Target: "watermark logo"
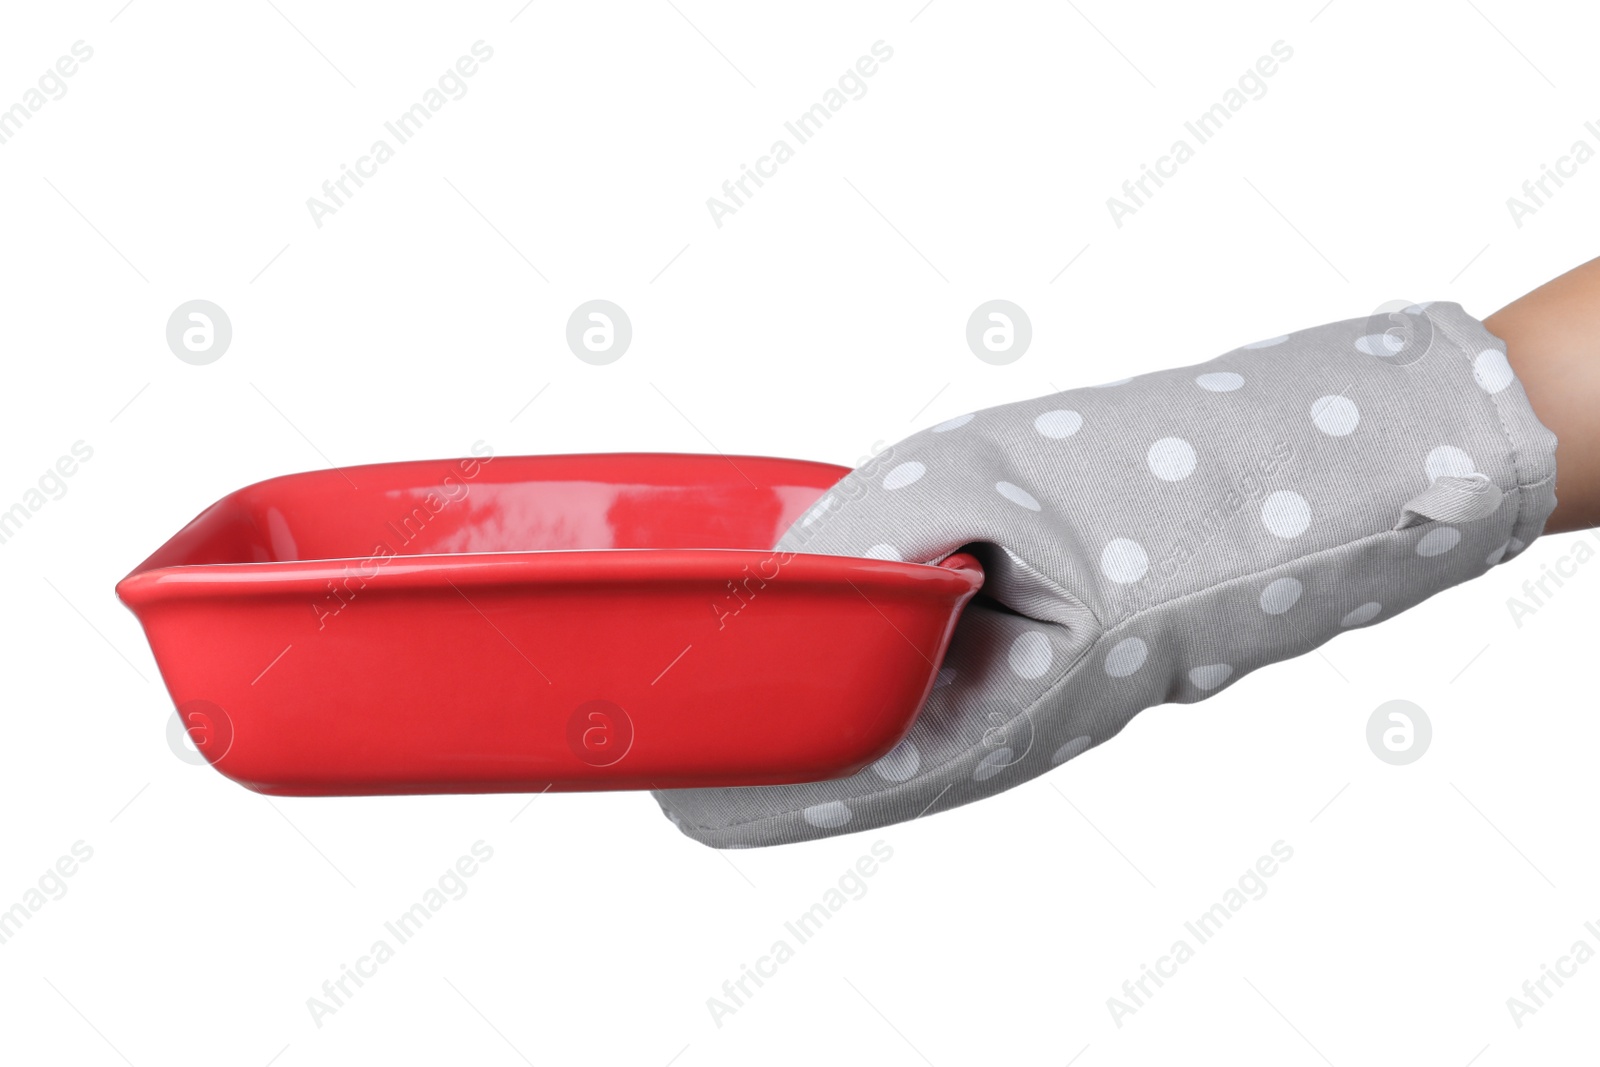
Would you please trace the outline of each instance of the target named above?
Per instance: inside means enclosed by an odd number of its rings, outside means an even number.
[[[0,503],[0,544],[6,543],[16,536],[27,522],[50,501],[58,500],[65,496],[69,488],[67,481],[94,455],[94,449],[81,439],[71,446],[70,455],[62,454],[52,466],[46,468],[35,484],[23,493],[19,501],[7,507]]]
[[[1029,753],[1035,740],[1035,728],[1031,708],[1024,711],[1022,715],[1013,717],[1011,708],[989,710],[984,716],[985,725],[980,744],[986,750],[973,771],[973,779],[981,783],[1022,762]],[[1048,639],[1035,631],[1023,635],[1012,646],[1012,663],[1016,665],[1018,656],[1036,653],[1037,649],[1031,646],[1030,638],[1037,638],[1046,650],[1043,658],[1048,660]]]
[[[720,1030],[729,1018],[745,1007],[766,982],[778,976],[781,967],[795,957],[798,949],[816,937],[847,904],[861,900],[869,890],[868,883],[894,855],[894,850],[886,841],[879,839],[836,879],[809,908],[783,924],[783,935],[776,938],[766,952],[756,958],[753,965],[740,962],[738,976],[724,981],[718,994],[707,997],[706,1004],[711,1021]]]
[[[1587,139],[1579,137],[1572,143],[1567,153],[1556,158],[1554,165],[1544,163],[1538,176],[1524,181],[1521,187],[1521,197],[1514,195],[1507,198],[1506,205],[1515,228],[1522,229],[1527,219],[1544,207],[1566,184],[1565,179],[1576,178],[1580,168],[1596,157],[1596,150]],[[1584,132],[1600,143],[1600,124],[1589,120],[1584,126]]]
[[[197,699],[184,702],[167,721],[166,737],[169,748],[180,760],[191,765],[214,764],[223,759],[231,747],[235,735],[231,719],[223,708],[210,701]]]
[[[1134,603],[1148,608],[1167,599],[1193,562],[1219,537],[1226,536],[1233,522],[1241,516],[1259,515],[1264,523],[1270,514],[1274,521],[1289,522],[1295,516],[1282,514],[1272,503],[1276,492],[1268,492],[1279,472],[1289,468],[1296,456],[1293,446],[1287,439],[1276,442],[1249,464],[1242,463],[1223,494],[1206,507],[1192,510],[1176,537],[1166,549],[1151,549],[1126,537],[1113,542],[1102,555],[1102,567],[1113,580],[1125,586]],[[1199,376],[1213,381],[1203,387],[1221,392],[1236,388],[1225,373]],[[1187,462],[1183,451],[1176,452],[1178,470]],[[1292,498],[1278,498],[1291,504],[1284,511],[1293,512]]]
[[[1391,700],[1377,707],[1369,718],[1366,731],[1369,748],[1381,760],[1391,765],[1402,766],[1415,762],[1423,756],[1431,745],[1432,732],[1431,721],[1425,711],[1413,702],[1402,700]]]
[[[6,106],[0,103],[0,144],[4,144],[17,135],[25,125],[51,101],[59,100],[68,93],[67,79],[75,75],[80,69],[80,64],[88,62],[94,55],[94,49],[82,40],[77,40],[70,48],[71,55],[61,55],[52,68],[48,68],[37,78],[37,87],[30,87],[23,94],[19,102]]]
[[[420,551],[419,540],[438,532],[431,522],[449,506],[466,498],[470,491],[468,481],[474,478],[493,460],[494,449],[480,439],[472,447],[473,456],[452,462],[437,488],[412,496],[410,511],[385,522],[384,538],[375,544],[372,554],[364,558],[343,561],[341,577],[325,581],[326,592],[310,605],[320,631],[334,618],[341,614],[368,585],[379,577],[387,565],[399,556]]]
[[[385,137],[375,138],[365,153],[356,157],[354,167],[341,163],[339,176],[323,181],[320,196],[307,197],[306,206],[315,228],[322,229],[326,219],[346,207],[365,183],[378,175],[380,168],[395,158],[398,149],[417,136],[448,103],[462,99],[469,90],[467,81],[479,72],[482,64],[493,59],[494,49],[481,39],[470,45],[471,55],[462,55],[439,75],[434,86],[427,87],[419,98],[393,119],[384,123]]]
[[[567,738],[569,748],[580,759],[591,766],[602,767],[616,764],[628,754],[634,739],[634,727],[630,715],[619,705],[606,699],[594,699],[579,705],[568,719]]]
[[[1176,977],[1181,967],[1195,957],[1198,949],[1213,940],[1250,902],[1262,899],[1270,891],[1268,882],[1294,855],[1293,847],[1281,839],[1270,845],[1269,854],[1262,854],[1205,911],[1183,924],[1185,936],[1175,938],[1166,952],[1156,957],[1154,964],[1140,962],[1138,977],[1124,980],[1119,993],[1107,998],[1107,1009],[1117,1029],[1123,1028],[1126,1019],[1138,1013],[1168,981]]]
[[[48,903],[62,899],[70,889],[66,881],[78,872],[81,864],[89,861],[94,855],[94,849],[81,839],[71,844],[70,855],[64,854],[42,872],[35,884],[25,890],[18,901],[5,908],[0,901],[0,944],[6,944]]]
[[[1431,351],[1435,336],[1434,324],[1426,312],[1426,306],[1403,300],[1392,300],[1380,305],[1368,318],[1356,343],[1356,349],[1391,366],[1407,366],[1420,361]]]
[[[1022,357],[1030,346],[1032,335],[1031,321],[1023,309],[1012,301],[996,299],[981,304],[972,313],[967,323],[966,334],[968,346],[980,360],[993,365],[1006,365],[1016,361]]]
[[[1538,613],[1565,584],[1564,579],[1572,579],[1579,573],[1578,568],[1595,557],[1596,552],[1587,535],[1573,544],[1572,551],[1564,553],[1552,561],[1542,562],[1539,576],[1526,579],[1521,587],[1522,597],[1510,596],[1506,603],[1509,615],[1516,628],[1521,629],[1526,618]],[[1486,560],[1491,566],[1503,559],[1508,549],[1518,548],[1521,544],[1506,543]]]
[[[605,365],[615,362],[623,356],[631,343],[632,333],[631,320],[620,306],[610,301],[598,299],[584,302],[571,313],[566,328],[566,337],[569,348],[580,360],[593,365]]]
[[[384,935],[373,940],[366,954],[356,957],[353,966],[341,962],[338,976],[324,981],[319,992],[307,998],[306,1006],[312,1022],[318,1030],[325,1027],[326,1019],[343,1009],[367,983],[378,975],[382,966],[394,958],[398,949],[416,937],[447,904],[462,899],[470,890],[469,882],[494,856],[494,848],[481,839],[471,845],[470,854],[463,854],[436,879],[409,908],[392,920],[383,923]]]
[[[1239,75],[1235,85],[1225,90],[1221,98],[1184,125],[1185,136],[1176,138],[1166,153],[1156,157],[1154,164],[1141,163],[1138,177],[1125,180],[1120,191],[1122,195],[1108,197],[1106,203],[1110,218],[1117,229],[1123,228],[1126,219],[1148,205],[1160,188],[1179,174],[1180,168],[1194,158],[1198,147],[1216,137],[1249,102],[1261,99],[1269,90],[1268,82],[1294,55],[1294,49],[1282,39],[1270,45],[1270,55],[1262,55]]]
[[[205,300],[191,300],[181,305],[172,312],[166,327],[167,343],[174,354],[181,360],[192,365],[206,365],[215,362],[223,356],[230,346],[232,334],[231,321],[225,311],[215,303]]]
[[[1580,938],[1573,942],[1568,952],[1556,958],[1554,966],[1541,963],[1539,977],[1524,981],[1520,991],[1522,995],[1507,997],[1506,1005],[1512,1021],[1517,1029],[1523,1028],[1527,1017],[1536,1014],[1566,984],[1566,980],[1577,976],[1579,967],[1596,957],[1596,952],[1586,939]],[[1600,940],[1600,926],[1593,921],[1584,923],[1584,930],[1589,935]]]

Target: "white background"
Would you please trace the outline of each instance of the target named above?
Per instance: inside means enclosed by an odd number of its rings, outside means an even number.
[[[1455,299],[1480,316],[1595,254],[1600,162],[1589,164],[1519,229],[1505,202],[1597,121],[1596,14],[1577,3],[1433,2],[926,4],[520,3],[341,5],[101,0],[0,14],[0,106],[12,105],[78,39],[95,55],[0,151],[0,286],[6,374],[0,508],[12,505],[80,438],[95,455],[0,553],[6,631],[0,909],[18,901],[80,839],[94,855],[0,952],[0,1055],[10,1062],[320,1064],[352,1062],[1126,1064],[1213,1058],[1279,1064],[1571,1062],[1592,1054],[1600,961],[1585,966],[1519,1029],[1505,1002],[1600,920],[1600,869],[1593,852],[1593,647],[1600,574],[1583,569],[1518,628],[1505,602],[1576,543],[1562,536],[1400,618],[1244,680],[1207,704],[1147,710],[1116,741],[998,798],[902,826],[790,847],[720,854],[679,835],[644,793],[268,801],[174,755],[163,736],[171,708],[135,619],[113,599],[112,584],[202,507],[246,482],[316,466],[461,455],[481,438],[500,454],[620,450],[721,451],[856,462],[873,447],[967,410],[1208,357],[1258,337],[1369,312],[1390,299]],[[1104,203],[1280,39],[1294,56],[1145,208],[1115,227]],[[1108,1000],[1280,838],[1295,854],[1217,938],[1118,1028]],[[495,850],[469,888],[318,1028],[307,1002],[479,839]],[[881,39],[895,50],[867,87],[720,229],[704,204]],[[347,205],[316,228],[305,205],[480,38],[495,56]],[[856,899],[719,1028],[706,1005],[880,839],[894,851]],[[628,310],[635,341],[616,364],[591,367],[565,348],[567,315],[596,296]],[[1028,310],[1033,347],[1008,367],[980,363],[963,340],[971,309],[998,296]],[[1366,748],[1367,716],[1394,697],[1425,707],[1436,736],[1419,763],[1392,768]],[[194,297],[227,309],[235,339],[216,364],[187,366],[165,346],[168,314]]]

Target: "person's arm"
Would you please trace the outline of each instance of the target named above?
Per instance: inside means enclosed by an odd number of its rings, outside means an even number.
[[[1600,258],[1572,270],[1525,295],[1485,320],[1485,326],[1507,344],[1507,357],[1517,375],[1539,420],[1556,435],[1557,505],[1546,526],[1545,533],[1561,533],[1600,525]]]

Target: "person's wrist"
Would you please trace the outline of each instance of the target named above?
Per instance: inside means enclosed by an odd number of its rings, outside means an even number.
[[[1600,260],[1594,260],[1546,284],[1483,320],[1487,329],[1506,344],[1508,360],[1540,422],[1556,434],[1557,504],[1544,528],[1547,533],[1568,532],[1600,525],[1600,421],[1593,417],[1600,390]]]

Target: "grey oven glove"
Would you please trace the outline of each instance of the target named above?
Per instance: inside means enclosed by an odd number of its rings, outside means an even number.
[[[716,848],[764,846],[869,829],[956,807],[1022,783],[1111,738],[1142,708],[1211,697],[1257,667],[1306,653],[1345,630],[1382,621],[1509,558],[1538,536],[1555,503],[1554,435],[1537,420],[1498,340],[1456,303],[1430,303],[1384,317],[1338,322],[1243,346],[1206,363],[1064,392],[960,416],[897,443],[839,482],[785,534],[778,548],[932,563],[965,546],[986,568],[985,586],[960,621],[933,691],[905,738],[877,762],[849,778],[795,785],[657,791],[657,800],[684,833]]]

